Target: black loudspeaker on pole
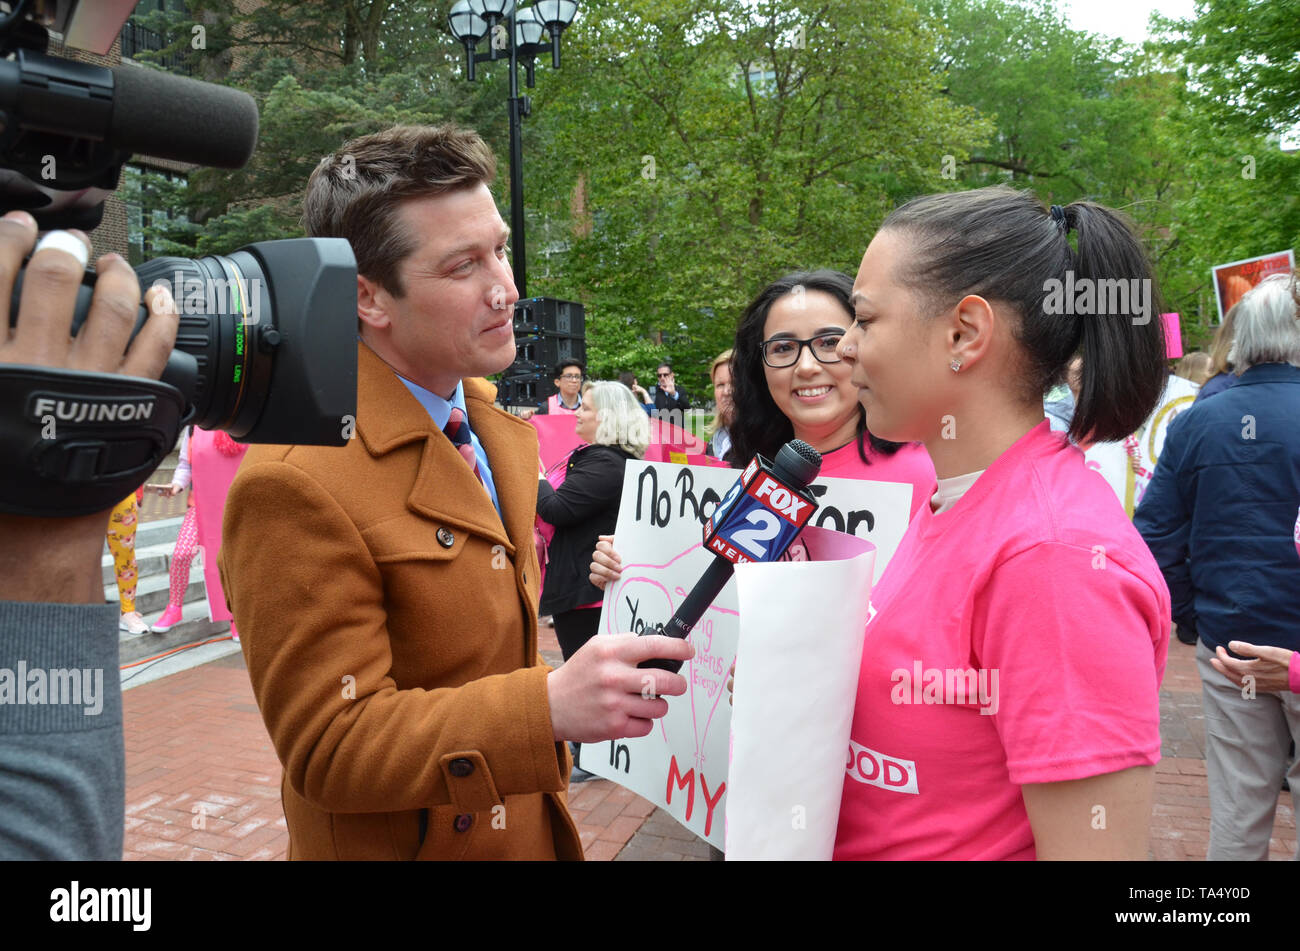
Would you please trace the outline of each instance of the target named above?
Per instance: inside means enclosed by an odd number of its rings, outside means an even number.
[[[503,406],[544,410],[548,400],[556,391],[553,380],[555,367],[561,360],[574,359],[586,366],[585,325],[585,310],[581,303],[550,298],[519,299],[515,306],[514,325],[516,360],[506,371],[498,387],[498,398]]]

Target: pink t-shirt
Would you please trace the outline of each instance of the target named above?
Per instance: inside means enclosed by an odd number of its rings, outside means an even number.
[[[558,392],[549,397],[548,402],[548,415],[576,415],[578,406],[570,409],[561,402]]]
[[[1159,692],[1171,629],[1169,592],[1153,558],[1104,479],[1084,465],[1084,457],[1044,420],[999,457],[951,509],[935,517],[927,504],[913,521],[873,594],[850,742],[835,853],[835,859],[1034,859],[1034,842],[1020,785],[1080,779],[1159,761]]]
[[[838,478],[910,483],[913,487],[909,519],[914,516],[935,491],[936,483],[935,469],[926,449],[918,444],[905,445],[892,455],[875,453],[867,444],[866,449],[870,464],[863,463],[859,455],[856,440],[840,448],[824,454],[818,478]]]

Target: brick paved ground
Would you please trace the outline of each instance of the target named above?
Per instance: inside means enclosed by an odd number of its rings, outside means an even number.
[[[127,791],[124,857],[128,859],[283,859],[289,842],[278,793],[281,769],[256,706],[241,653],[125,691],[123,696],[126,731]]]
[[[126,859],[283,859],[288,837],[279,803],[280,767],[256,708],[241,654],[232,656],[128,690],[124,695],[127,762],[127,808],[125,852]],[[1174,641],[1161,696],[1164,757],[1159,765],[1149,854],[1157,860],[1202,860],[1208,841],[1209,818],[1199,684],[1193,649]],[[647,801],[604,779],[571,786],[570,801],[589,860],[705,860],[709,854],[705,844]],[[1296,848],[1296,827],[1290,797],[1283,794],[1277,810],[1270,859],[1290,859]],[[543,628],[542,655],[553,665],[561,661],[552,630]]]

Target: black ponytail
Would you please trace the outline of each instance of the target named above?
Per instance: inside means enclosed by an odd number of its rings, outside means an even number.
[[[1067,220],[1077,233],[1077,252],[1073,257],[1075,281],[1088,280],[1100,299],[1102,288],[1115,288],[1115,297],[1120,298],[1118,280],[1129,290],[1128,306],[1113,314],[1081,316],[1082,329],[1080,349],[1083,360],[1080,389],[1069,434],[1076,441],[1118,441],[1140,428],[1153,410],[1166,383],[1166,344],[1160,314],[1164,309],[1146,252],[1136,237],[1130,222],[1119,213],[1093,202],[1078,202],[1066,207]]]
[[[1026,402],[1040,400],[1048,387],[1063,380],[1065,369],[1075,352],[1083,351],[1082,385],[1069,435],[1077,440],[1116,441],[1134,432],[1153,411],[1166,379],[1162,307],[1149,261],[1128,220],[1115,211],[1084,200],[1050,212],[1032,193],[1002,185],[974,190],[925,196],[907,202],[888,217],[880,230],[895,229],[909,237],[914,258],[907,270],[917,291],[938,312],[969,293],[1013,305],[1022,318],[1015,334],[1024,356],[1019,382]],[[1070,232],[1077,232],[1078,253],[1070,243]]]

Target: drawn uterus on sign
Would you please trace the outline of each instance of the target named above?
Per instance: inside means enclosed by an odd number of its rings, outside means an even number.
[[[713,604],[709,608],[688,637],[697,653],[680,671],[689,684],[686,697],[668,697],[669,714],[656,722],[655,731],[667,745],[681,749],[682,731],[689,720],[689,734],[693,739],[693,755],[695,768],[702,768],[706,760],[706,744],[725,692],[725,684],[735,653],[738,629],[738,611]],[[668,587],[661,579],[675,563],[702,549],[696,544],[663,564],[632,564],[624,566],[615,594],[616,606],[612,618],[607,614],[607,633],[630,632],[640,635],[654,632],[657,626],[665,624],[690,592],[679,586]],[[683,700],[689,701],[689,718],[681,708]],[[670,731],[676,735],[676,744],[670,737]]]

